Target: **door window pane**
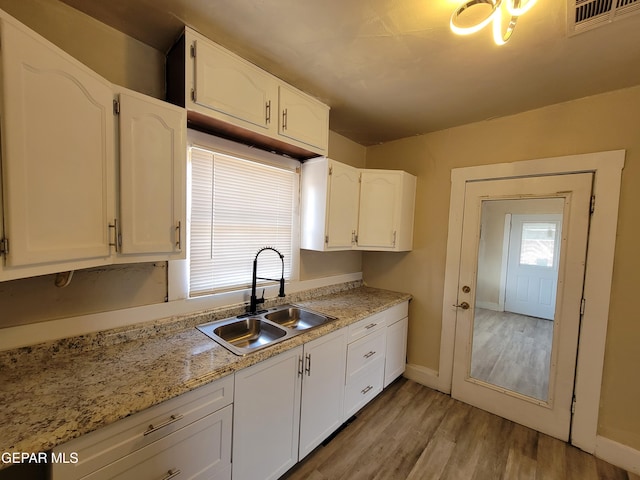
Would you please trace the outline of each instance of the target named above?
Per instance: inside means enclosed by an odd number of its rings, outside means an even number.
[[[522,238],[520,254],[520,264],[524,265],[539,266],[552,268],[554,265],[554,254],[556,239],[556,223],[546,223],[538,222],[534,223],[524,222],[522,229]]]

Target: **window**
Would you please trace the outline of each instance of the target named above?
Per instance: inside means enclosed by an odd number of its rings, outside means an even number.
[[[191,181],[189,248],[189,296],[195,296],[244,288],[251,284],[253,261],[259,249],[266,246],[274,247],[284,255],[286,279],[291,281],[299,253],[298,246],[298,193],[299,185],[298,162],[275,156],[266,164],[263,158],[258,161],[213,150],[207,147],[193,146],[189,149]],[[266,252],[260,255],[258,276],[277,279],[281,276],[282,264],[278,255],[273,252]],[[265,152],[261,157],[272,157]]]
[[[520,254],[520,265],[526,265],[548,267],[554,267],[554,263],[556,243],[556,223],[536,222],[537,223],[524,222],[522,228],[522,240]]]

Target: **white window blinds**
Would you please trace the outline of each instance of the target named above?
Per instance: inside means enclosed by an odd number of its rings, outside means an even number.
[[[202,148],[192,147],[190,151],[191,172],[190,235],[190,295],[194,296],[245,287],[251,284],[253,261],[258,250],[266,246],[275,247],[285,256],[285,279],[290,279],[292,268],[292,255],[297,255],[295,237],[298,194],[298,183],[296,171],[216,153]],[[273,252],[265,252],[259,256],[258,276],[276,279],[280,279],[282,266],[280,258]]]

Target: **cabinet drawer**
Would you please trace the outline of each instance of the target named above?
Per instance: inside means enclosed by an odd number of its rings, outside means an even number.
[[[345,392],[345,411],[344,420],[347,420],[382,391],[384,372],[384,357],[380,357],[376,361],[369,365],[357,375],[350,379]]]
[[[364,337],[348,345],[347,364],[347,384],[350,383],[350,379],[359,374],[362,370],[381,358],[384,358],[386,346],[386,329],[380,329],[371,334]]]
[[[191,391],[66,443],[54,449],[54,453],[59,454],[66,453],[67,459],[72,452],[78,453],[78,464],[52,464],[52,480],[66,480],[80,478],[144,447],[232,403],[235,376],[231,375]]]
[[[386,311],[383,311],[363,319],[349,326],[348,339],[348,343],[351,343],[366,335],[386,326]]]
[[[228,406],[152,443],[141,449],[87,476],[83,480],[153,480],[174,478],[187,479],[230,479],[231,454],[232,406]]]
[[[386,310],[387,325],[390,325],[408,316],[408,301],[405,301]]]

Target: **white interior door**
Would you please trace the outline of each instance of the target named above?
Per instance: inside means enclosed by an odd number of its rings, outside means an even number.
[[[566,441],[569,435],[579,327],[592,181],[592,173],[579,174],[471,182],[466,184],[459,281],[452,387],[452,397]],[[536,338],[522,338],[527,329],[513,329],[513,322],[497,321],[497,331],[479,333],[475,328],[480,319],[480,308],[476,309],[476,290],[478,286],[478,265],[483,205],[487,202],[514,200],[532,201],[558,199],[564,203],[555,312],[557,316],[553,322],[548,357],[537,355],[535,351]],[[475,373],[478,369],[472,365],[474,354],[491,341],[496,345],[489,353],[500,351],[495,357],[484,355],[497,366],[501,357],[513,355],[508,362],[503,362],[504,378],[515,377],[522,384],[527,384],[529,376],[546,364],[546,382],[543,395],[533,395],[513,385],[491,380]],[[514,348],[515,342],[499,343],[500,334],[512,329],[521,347]]]
[[[515,214],[511,216],[511,223],[506,282],[505,303],[504,309],[507,311],[550,320],[554,319],[555,309],[562,220],[561,214],[519,215]]]

